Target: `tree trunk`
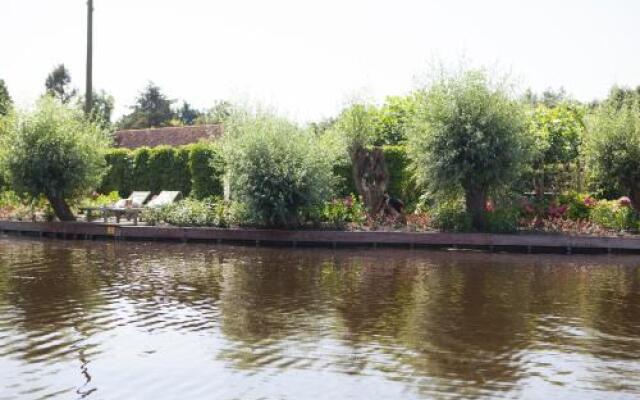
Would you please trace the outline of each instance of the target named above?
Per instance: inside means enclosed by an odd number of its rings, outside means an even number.
[[[381,211],[384,205],[384,195],[389,179],[388,173],[385,165],[383,152],[381,148],[367,149],[363,147],[359,147],[351,154],[353,173],[356,188],[361,196],[369,214],[374,217]]]
[[[60,221],[75,221],[76,219],[72,212],[70,208],[64,199],[59,197],[49,196],[48,200],[52,207],[56,216],[57,216]]]
[[[483,189],[473,186],[475,187],[470,187],[465,190],[466,209],[472,215],[472,224],[475,229],[482,232],[485,228],[486,224],[485,225],[484,209],[486,202],[486,194]]]
[[[544,176],[544,172],[542,172],[535,178],[534,179],[534,186],[535,196],[537,200],[541,205],[544,200],[545,187]]]

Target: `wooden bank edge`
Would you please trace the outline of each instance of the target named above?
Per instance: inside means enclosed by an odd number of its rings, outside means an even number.
[[[303,230],[297,231],[257,229],[234,229],[158,226],[133,226],[97,223],[77,222],[34,222],[0,221],[0,233],[27,234],[32,236],[55,237],[70,239],[157,240],[181,241],[185,242],[192,241],[264,244],[270,244],[296,246],[314,245],[339,246],[379,246],[413,248],[418,247],[445,247],[496,250],[505,250],[535,252],[571,253],[575,251],[618,252],[640,252],[640,237],[576,236],[561,234],[531,234],[527,233],[515,234],[415,232],[357,231],[319,231]]]

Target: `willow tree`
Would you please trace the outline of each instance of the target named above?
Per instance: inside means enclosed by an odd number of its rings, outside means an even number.
[[[66,106],[49,96],[45,96],[38,102],[34,111],[29,113],[16,112],[9,117],[10,122],[3,125],[3,131],[0,135],[0,163],[11,188],[20,195],[32,198],[43,196],[49,201],[57,217],[63,221],[75,220],[69,205],[70,201],[90,192],[98,186],[106,169],[106,164],[103,150],[109,145],[109,138],[106,132],[97,124],[87,120],[79,109]]]
[[[617,108],[613,105],[603,105],[592,115],[587,120],[587,151],[592,181],[606,188],[606,192],[628,195],[631,199],[636,210],[640,210],[640,110],[637,104],[630,103]]]
[[[377,121],[376,110],[369,106],[362,104],[354,104],[343,111],[337,121],[335,129],[343,135],[346,140],[346,146],[351,162],[353,178],[358,193],[362,198],[369,214],[374,215],[380,212],[384,204],[384,194],[389,182],[389,175],[384,160],[384,155],[382,149],[374,145],[378,136],[376,131]]]
[[[484,71],[472,70],[453,75],[444,75],[425,88],[416,111],[413,125],[409,132],[408,148],[412,166],[418,182],[430,188],[433,192],[448,195],[460,192],[464,194],[467,211],[471,213],[474,228],[480,230],[485,228],[484,209],[489,193],[504,187],[517,177],[527,149],[524,138],[525,120],[520,104],[510,97],[504,84],[493,83]]]

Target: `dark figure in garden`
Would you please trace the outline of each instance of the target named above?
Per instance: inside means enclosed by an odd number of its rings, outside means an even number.
[[[401,200],[396,198],[390,197],[388,193],[384,193],[384,210],[385,214],[392,216],[394,219],[399,217],[401,218],[405,215],[403,214],[405,205]]]

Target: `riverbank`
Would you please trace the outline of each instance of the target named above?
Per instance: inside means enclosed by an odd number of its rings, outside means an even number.
[[[351,247],[365,247],[444,248],[475,249],[491,251],[506,251],[536,253],[606,253],[619,252],[640,253],[640,237],[573,236],[560,234],[528,234],[447,233],[437,232],[329,231],[290,231],[284,230],[193,228],[162,226],[141,226],[78,222],[32,222],[0,221],[0,233],[84,240],[106,239],[111,240],[155,240],[187,242],[191,241],[221,243],[233,243],[257,245]]]

